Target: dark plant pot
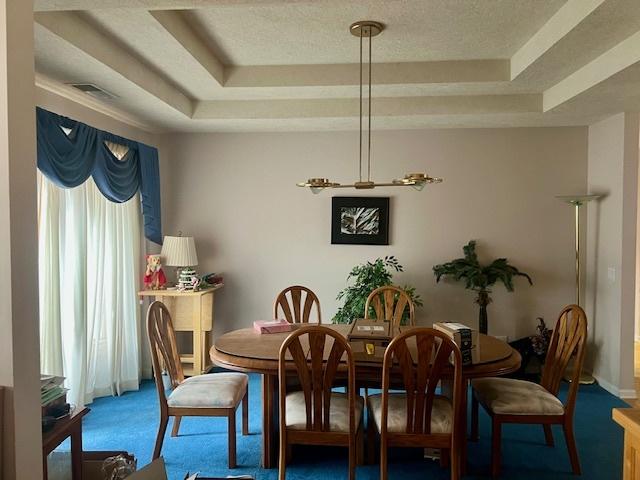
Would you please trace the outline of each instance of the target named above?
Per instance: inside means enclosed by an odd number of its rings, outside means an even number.
[[[485,305],[481,305],[479,311],[479,332],[483,334],[487,334],[488,332],[488,325],[487,306]]]
[[[476,303],[480,306],[479,315],[479,332],[483,334],[488,334],[488,322],[487,305],[491,302],[491,298],[489,296],[489,292],[485,291],[480,291],[476,300]]]

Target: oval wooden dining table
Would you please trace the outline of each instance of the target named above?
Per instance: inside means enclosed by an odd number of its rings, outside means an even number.
[[[210,351],[210,356],[213,363],[226,369],[243,372],[262,374],[262,402],[263,424],[262,463],[264,468],[277,468],[278,428],[278,361],[279,349],[289,333],[260,334],[250,327],[225,333],[216,340]],[[479,334],[479,363],[463,367],[463,376],[466,386],[469,379],[504,375],[514,372],[521,366],[521,355],[505,342],[492,336]],[[356,363],[356,380],[368,385],[375,384],[376,379],[381,383],[382,365],[369,363],[363,364]],[[328,324],[327,326],[346,336],[351,325]],[[463,442],[461,457],[463,470],[466,464],[466,442]],[[467,416],[463,415],[461,431],[466,432]],[[466,390],[462,396],[464,404],[462,411],[466,412]]]

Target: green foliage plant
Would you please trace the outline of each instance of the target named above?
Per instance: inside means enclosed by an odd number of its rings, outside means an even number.
[[[525,277],[530,285],[534,285],[529,275],[510,265],[506,258],[499,258],[487,265],[480,265],[476,252],[476,242],[472,240],[463,248],[464,257],[433,267],[433,271],[438,283],[443,277],[450,277],[457,281],[465,281],[465,288],[477,292],[476,303],[480,306],[479,319],[479,332],[486,334],[488,330],[487,305],[492,301],[490,295],[492,286],[500,281],[510,293],[514,291],[514,278],[518,276]]]
[[[333,323],[349,323],[358,318],[363,318],[366,299],[373,290],[382,286],[392,285],[393,273],[405,271],[403,267],[394,256],[385,256],[383,259],[379,258],[372,262],[367,262],[353,267],[347,278],[347,282],[354,281],[339,293],[336,299],[344,302],[333,318]],[[422,306],[423,302],[413,286],[401,287],[411,299],[416,307]],[[409,314],[406,310],[402,322],[406,323]],[[370,306],[370,317],[375,317],[375,313]]]

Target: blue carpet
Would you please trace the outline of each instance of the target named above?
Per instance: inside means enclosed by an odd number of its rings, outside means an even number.
[[[238,469],[227,470],[227,449],[226,418],[183,418],[181,426],[180,437],[170,438],[171,420],[168,428],[162,452],[166,462],[170,480],[183,480],[185,473],[199,471],[202,475],[217,476],[252,474],[257,479],[277,479],[277,470],[264,470],[260,469],[261,433],[261,384],[259,375],[250,375],[250,436],[237,436]],[[84,422],[84,450],[125,450],[135,454],[140,467],[150,461],[158,423],[158,403],[154,383],[145,381],[138,392],[130,392],[118,397],[107,397],[95,400]],[[621,478],[622,467],[623,431],[611,419],[611,408],[627,405],[596,385],[580,387],[576,416],[576,439],[583,471],[582,479],[608,479]],[[561,428],[554,427],[555,447],[545,447],[542,427],[506,425],[503,431],[503,478],[528,480],[563,479],[576,479],[572,474]],[[294,460],[287,470],[287,479],[314,479],[325,480],[347,478],[347,449],[312,447],[303,447],[294,451]],[[442,468],[434,461],[422,459],[420,451],[391,451],[389,470],[391,479],[449,479],[449,470]],[[469,443],[469,479],[488,478],[490,455],[490,420],[481,410],[479,443]],[[357,468],[357,478],[371,480],[379,478],[377,465],[366,465]],[[68,444],[62,444],[61,449],[68,449]],[[240,429],[240,417],[236,422]]]

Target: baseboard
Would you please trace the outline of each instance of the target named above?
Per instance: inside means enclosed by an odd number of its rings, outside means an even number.
[[[600,386],[608,392],[617,397],[623,399],[637,399],[637,394],[635,389],[621,389],[607,381],[595,375],[594,376]]]
[[[619,397],[622,399],[629,400],[635,400],[638,398],[637,393],[635,389],[622,389],[621,388]]]

